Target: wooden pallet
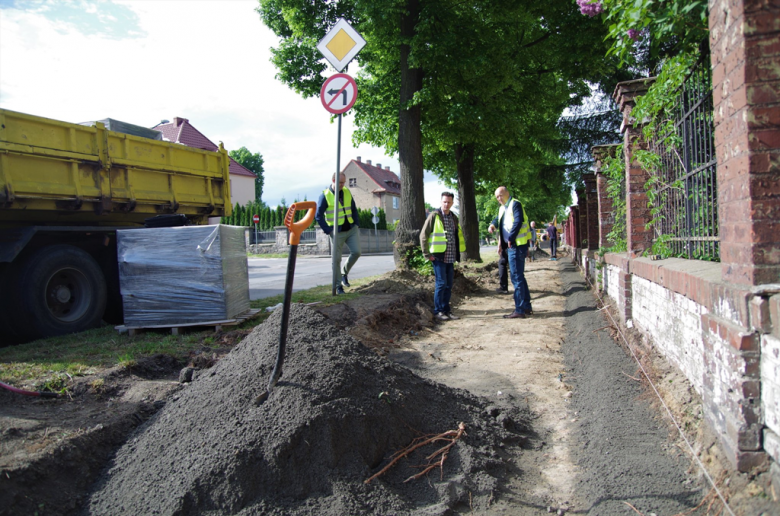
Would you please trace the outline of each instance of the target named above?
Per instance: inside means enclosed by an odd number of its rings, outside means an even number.
[[[208,321],[179,324],[150,325],[146,326],[128,326],[124,325],[116,326],[115,329],[121,334],[126,333],[133,336],[145,330],[156,329],[170,329],[172,335],[179,335],[181,330],[185,328],[200,327],[214,327],[215,332],[220,332],[224,326],[235,326],[255,317],[263,311],[260,309],[250,309],[232,319],[221,320],[217,321]]]

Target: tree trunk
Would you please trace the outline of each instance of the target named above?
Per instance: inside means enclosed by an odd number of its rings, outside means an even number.
[[[401,214],[395,232],[394,260],[397,267],[408,268],[408,252],[419,244],[419,234],[425,219],[423,169],[421,123],[421,110],[419,106],[407,107],[416,92],[422,89],[423,70],[419,68],[409,68],[409,58],[411,51],[410,42],[415,34],[415,28],[420,12],[420,0],[407,0],[406,11],[401,17],[400,35],[402,40],[400,48],[400,70],[401,78],[398,144],[401,180]]]
[[[479,224],[476,205],[476,195],[474,181],[474,144],[456,144],[455,153],[457,165],[460,222],[466,243],[466,250],[461,255],[461,261],[474,261],[481,262],[479,240]]]

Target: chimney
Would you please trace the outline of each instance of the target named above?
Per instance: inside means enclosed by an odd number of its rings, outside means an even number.
[[[361,156],[357,156],[356,160],[358,163],[362,162],[361,160]]]
[[[368,165],[372,165],[372,160],[366,160],[366,162]]]
[[[385,169],[385,170],[390,171],[390,166],[386,166]]]
[[[382,167],[381,163],[377,163],[376,166],[377,168],[381,169]]]
[[[177,127],[181,126],[184,122],[188,122],[188,119],[185,118],[175,117],[173,121],[174,122],[174,126]]]

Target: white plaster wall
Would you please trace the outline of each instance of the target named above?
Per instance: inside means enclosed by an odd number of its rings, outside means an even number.
[[[255,193],[254,178],[244,176],[232,175],[230,177],[231,189],[231,205],[235,206],[237,202],[240,206],[244,206],[250,202],[255,201]]]
[[[620,283],[619,278],[622,271],[619,267],[612,265],[606,264],[602,271],[604,275],[604,290],[617,306],[619,302],[620,288]]]
[[[780,339],[770,335],[764,334],[761,338],[761,357],[760,368],[761,390],[761,402],[765,425],[777,435],[780,435]]]
[[[704,353],[703,336],[700,317],[708,312],[706,308],[684,296],[673,292],[659,285],[634,275],[632,281],[632,316],[634,324],[642,331],[651,337],[654,345],[669,361],[681,370],[699,394],[703,395]]]

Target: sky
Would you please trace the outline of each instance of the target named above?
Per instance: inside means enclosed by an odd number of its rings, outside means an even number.
[[[281,201],[316,200],[336,169],[338,130],[318,98],[304,99],[275,78],[276,71],[270,60],[270,51],[279,41],[254,12],[258,0],[0,0],[0,108],[76,123],[110,118],[146,127],[177,117],[188,118],[191,124],[217,144],[222,141],[229,151],[243,147],[264,157],[265,181],[263,201],[274,207]],[[352,143],[352,117],[344,116],[341,139],[341,168],[358,156],[386,166],[399,175],[398,156],[386,156],[384,150],[363,144],[356,148]],[[438,208],[442,191],[447,190],[432,174],[425,173],[425,201]]]

